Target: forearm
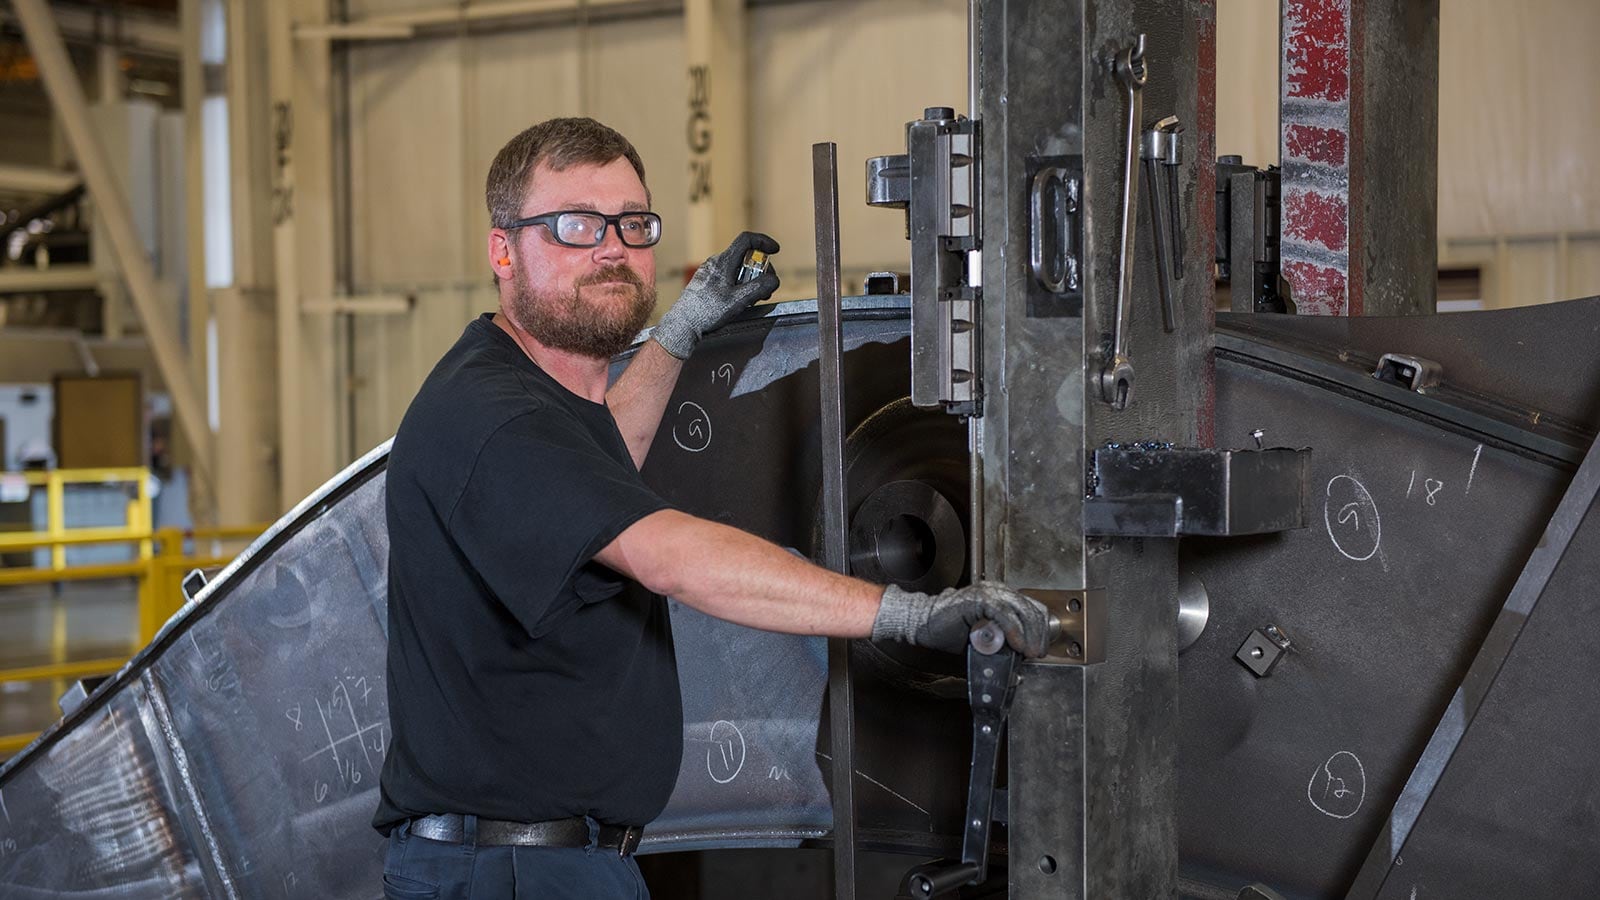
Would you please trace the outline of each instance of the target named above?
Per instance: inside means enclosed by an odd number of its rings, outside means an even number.
[[[668,595],[706,614],[751,627],[786,633],[843,637],[870,637],[883,587],[823,569],[771,543],[739,530],[671,510],[650,515],[630,528],[596,557],[607,565],[637,579],[656,592]]]
[[[616,422],[636,467],[642,467],[684,363],[669,354],[655,340],[647,340],[606,394],[606,403]]]

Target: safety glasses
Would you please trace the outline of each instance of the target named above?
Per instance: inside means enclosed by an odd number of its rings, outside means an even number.
[[[602,243],[609,227],[615,227],[618,235],[624,245],[639,248],[654,246],[660,240],[662,224],[659,215],[651,212],[627,212],[615,215],[607,215],[591,211],[568,210],[552,212],[517,220],[506,226],[506,230],[541,224],[556,242],[564,246],[579,248],[592,248]]]

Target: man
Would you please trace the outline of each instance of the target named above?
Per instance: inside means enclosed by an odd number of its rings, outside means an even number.
[[[701,337],[778,287],[772,273],[741,285],[734,280],[746,249],[779,250],[772,238],[747,232],[702,266],[614,386],[607,388],[608,360],[629,345],[655,305],[654,245],[661,235],[638,154],[623,136],[589,119],[556,119],[524,130],[499,152],[488,175],[488,258],[499,289],[499,313],[475,320],[427,378],[398,429],[388,466],[389,590],[388,694],[393,738],[384,764],[375,827],[390,837],[384,877],[386,897],[638,898],[648,896],[632,855],[642,828],[664,808],[680,764],[682,715],[665,595],[735,623],[781,632],[904,641],[956,651],[981,617],[999,622],[1014,647],[1037,656],[1048,644],[1048,616],[1039,604],[996,585],[979,585],[933,597],[879,586],[824,570],[750,534],[670,509],[638,475],[681,368]]]

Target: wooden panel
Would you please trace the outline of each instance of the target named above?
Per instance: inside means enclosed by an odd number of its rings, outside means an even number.
[[[88,468],[131,467],[144,465],[147,459],[143,396],[140,376],[136,373],[93,375],[57,375],[53,382],[55,413],[53,421],[53,443],[57,453],[57,465],[61,468]]]

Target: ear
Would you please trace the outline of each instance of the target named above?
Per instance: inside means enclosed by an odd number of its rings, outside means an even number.
[[[502,229],[494,228],[489,231],[487,244],[488,256],[491,268],[498,279],[510,279],[514,273],[512,266],[513,255],[512,248],[508,233]]]

